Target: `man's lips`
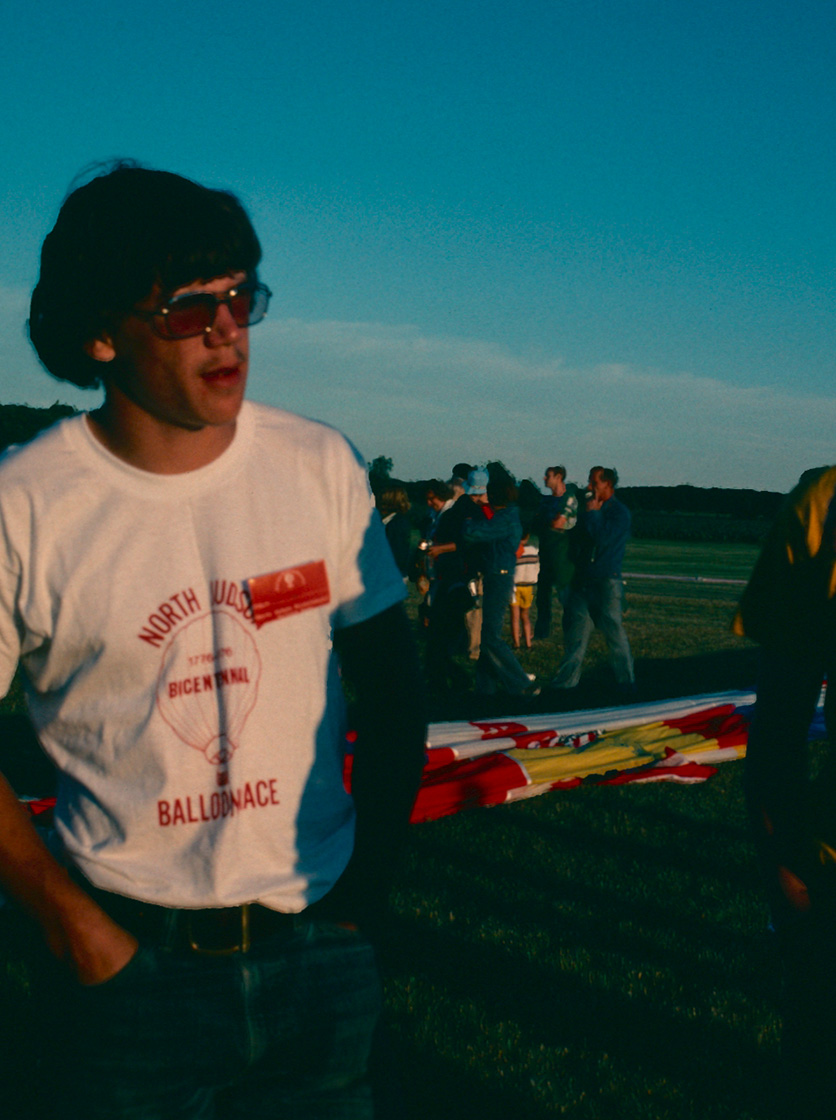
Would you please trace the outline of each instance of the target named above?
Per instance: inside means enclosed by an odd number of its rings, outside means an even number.
[[[231,366],[225,366],[206,371],[201,374],[202,380],[212,383],[221,383],[237,381],[242,375],[242,370],[240,365],[233,365]]]

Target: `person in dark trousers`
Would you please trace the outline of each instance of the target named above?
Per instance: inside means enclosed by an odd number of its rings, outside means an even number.
[[[735,630],[759,642],[761,650],[756,709],[748,740],[744,782],[753,838],[761,867],[782,973],[782,1060],[780,1070],[780,1115],[831,1120],[836,1100],[836,824],[836,768],[832,747],[836,726],[836,689],[830,685],[836,678],[836,466],[807,472],[788,496],[759,556],[735,617]],[[824,705],[829,746],[814,773],[808,746],[809,729],[826,677],[828,686]]]
[[[542,498],[535,522],[539,545],[540,570],[537,583],[534,640],[545,640],[550,637],[553,608],[552,597],[555,591],[562,606],[568,594],[574,568],[570,555],[571,536],[577,524],[579,503],[577,489],[573,484],[566,484],[566,469],[562,464],[546,468],[543,481],[551,494]]]
[[[476,668],[476,689],[483,694],[492,694],[498,690],[515,695],[535,695],[540,691],[533,678],[529,677],[502,636],[503,628],[513,594],[516,553],[522,537],[522,529],[516,500],[517,494],[516,486],[508,479],[490,480],[487,485],[487,498],[492,515],[490,519],[471,519],[461,528],[464,542],[484,545],[483,568],[483,592],[481,648]]]
[[[69,1056],[60,1112],[83,1119],[207,1117],[224,1093],[224,1116],[371,1117],[368,1056],[382,998],[369,932],[379,918],[422,768],[424,727],[416,658],[401,602],[406,592],[372,505],[362,456],[333,428],[246,401],[250,329],[264,318],[271,294],[258,275],[260,243],[238,199],[176,175],[120,162],[69,194],[45,243],[29,321],[30,337],[44,366],[59,379],[105,389],[102,407],[63,421],[0,461],[0,664],[5,690],[20,663],[35,731],[59,772],[55,851],[44,846],[7,783],[0,781],[0,886],[31,916],[71,981],[62,1013],[53,1007]],[[347,720],[340,675],[351,684],[356,710],[352,797],[343,781]]]
[[[632,653],[622,620],[623,589],[622,565],[631,525],[631,513],[615,496],[618,475],[614,468],[595,467],[590,471],[588,496],[585,500],[580,531],[585,534],[587,546],[585,552],[578,551],[575,571],[564,609],[564,656],[550,687],[556,690],[572,689],[578,685],[589,640],[595,627],[601,631],[607,644],[618,691],[621,699],[629,699],[635,691]]]

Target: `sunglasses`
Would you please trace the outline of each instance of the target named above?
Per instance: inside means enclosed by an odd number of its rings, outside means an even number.
[[[272,293],[265,284],[244,282],[220,294],[208,293],[187,293],[172,299],[152,310],[134,309],[131,313],[150,322],[153,330],[160,337],[166,339],[182,339],[210,333],[213,329],[219,306],[223,304],[227,306],[237,326],[242,328],[257,324],[265,317]]]

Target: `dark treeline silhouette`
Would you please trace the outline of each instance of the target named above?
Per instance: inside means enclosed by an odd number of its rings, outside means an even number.
[[[0,450],[5,450],[9,445],[24,443],[31,439],[40,431],[61,419],[74,414],[77,410],[71,406],[57,402],[45,409],[22,404],[12,404],[0,405]]]
[[[673,486],[626,486],[618,488],[619,497],[633,512],[633,535],[638,538],[708,541],[759,542],[777,514],[783,495],[774,491],[677,485]],[[73,407],[56,402],[46,409],[22,404],[0,404],[0,449],[32,439],[39,431],[76,411]],[[391,476],[393,459],[379,455],[370,465],[370,477],[373,489],[378,492],[383,484],[403,485],[412,504],[411,519],[417,528],[425,514],[425,496],[428,480],[400,480]],[[520,483],[519,503],[524,526],[530,525],[539,502],[540,487],[529,478]],[[489,474],[511,474],[500,461],[488,462]]]
[[[702,488],[690,485],[668,487],[624,487],[619,489],[619,497],[633,512],[633,534],[636,538],[699,541],[757,543],[762,540],[776,516],[784,495],[778,492],[743,489]]]
[[[784,495],[776,491],[695,486],[685,484],[673,486],[625,486],[618,489],[619,498],[633,513],[633,535],[637,538],[693,541],[757,543],[762,540],[776,516]],[[428,480],[402,480],[390,477],[393,461],[387,456],[378,456],[370,465],[372,486],[376,491],[383,481],[405,487],[412,504],[411,516],[414,526],[418,526],[425,514],[425,496]],[[519,502],[523,526],[531,525],[539,501],[540,487],[529,478],[520,483]],[[501,462],[488,463],[488,470],[509,473]]]
[[[777,492],[742,489],[703,488],[691,485],[671,486],[625,486],[618,489],[619,498],[634,511],[657,512],[684,514],[703,514],[749,519],[765,518],[771,520],[775,517],[783,495]]]

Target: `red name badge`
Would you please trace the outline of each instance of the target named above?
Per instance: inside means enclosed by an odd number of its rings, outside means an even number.
[[[259,628],[266,623],[280,619],[288,615],[327,604],[330,600],[330,592],[325,562],[320,560],[260,576],[250,578],[246,581],[256,627]]]

